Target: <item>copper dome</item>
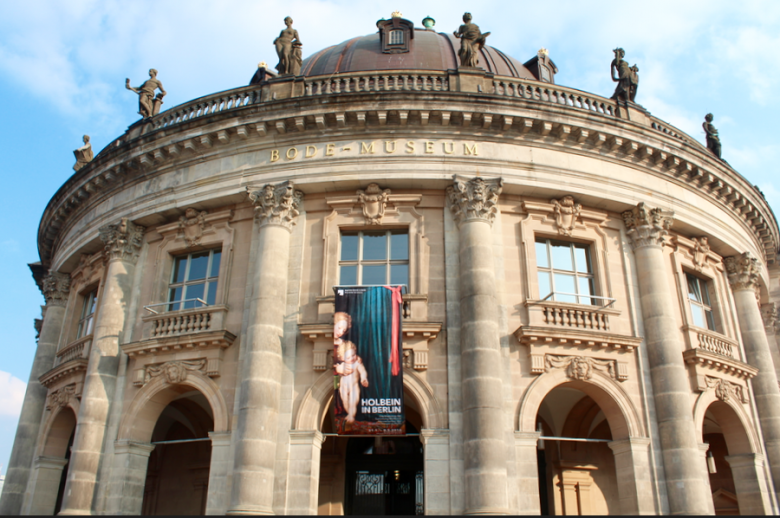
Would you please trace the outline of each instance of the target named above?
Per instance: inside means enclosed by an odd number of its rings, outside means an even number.
[[[438,71],[455,70],[460,64],[457,52],[461,44],[453,35],[416,28],[409,46],[409,51],[404,53],[383,53],[379,33],[356,37],[322,50],[305,59],[302,65],[302,75],[307,76],[329,75],[339,73],[385,70],[423,70]],[[497,75],[528,79],[535,79],[532,73],[518,61],[491,46],[484,46],[479,59],[479,66]]]

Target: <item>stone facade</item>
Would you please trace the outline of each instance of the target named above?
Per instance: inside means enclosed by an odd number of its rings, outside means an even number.
[[[354,474],[364,460],[345,438],[333,437],[330,425],[333,291],[340,281],[341,237],[348,234],[393,232],[408,236],[408,292],[404,297],[404,386],[408,421],[422,452],[415,478],[416,511],[428,514],[710,514],[734,508],[745,514],[776,514],[780,479],[780,361],[776,304],[780,301],[777,224],[765,200],[749,183],[695,140],[631,103],[617,111],[614,101],[534,79],[528,70],[513,76],[475,68],[434,71],[347,70],[317,77],[306,60],[302,77],[281,77],[200,99],[137,122],[72,176],[45,209],[39,235],[46,306],[33,368],[0,506],[2,514],[160,514],[172,511],[194,514],[338,514],[357,509]],[[189,304],[180,291],[199,283],[205,287]],[[196,258],[204,265],[202,277],[186,277]]]

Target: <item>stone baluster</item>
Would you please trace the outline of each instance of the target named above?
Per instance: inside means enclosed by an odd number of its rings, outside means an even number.
[[[735,303],[747,363],[760,369],[758,373],[751,381],[766,450],[767,458],[774,483],[774,491],[780,496],[780,390],[770,348],[764,328],[764,324],[756,296],[761,265],[758,260],[748,252],[737,256],[727,257],[724,261]]]
[[[504,394],[500,370],[495,367],[502,363],[497,317],[499,313],[496,292],[492,224],[498,212],[497,202],[502,189],[502,179],[485,180],[479,177],[469,180],[454,178],[454,185],[447,188],[450,207],[459,230],[460,290],[461,321],[463,433],[465,484],[465,514],[508,514],[507,477],[507,448],[504,430],[497,424],[504,422],[501,398],[495,395]]]
[[[53,271],[43,278],[42,289],[47,304],[43,308],[44,316],[36,352],[25,395],[0,501],[0,515],[16,515],[20,514],[33,460],[48,389],[39,383],[39,377],[54,366],[55,357],[63,323],[63,319],[70,289],[70,276]]]
[[[303,193],[295,190],[291,181],[275,185],[269,185],[248,194],[255,206],[257,233],[254,271],[249,273],[252,277],[252,289],[240,386],[231,501],[228,514],[272,514],[273,490],[282,376],[282,353],[281,340],[283,332],[291,230],[298,215]]]
[[[648,356],[670,510],[671,514],[709,514],[711,501],[708,476],[700,460],[699,443],[691,409],[690,383],[682,355],[684,344],[675,316],[676,301],[670,289],[669,270],[663,251],[663,239],[672,223],[672,216],[657,208],[651,209],[640,203],[636,207],[622,214],[634,252],[645,337],[644,346]]]
[[[92,514],[93,501],[111,407],[114,403],[114,396],[121,352],[119,340],[128,318],[127,310],[132,293],[135,266],[143,240],[144,227],[135,224],[123,217],[118,224],[111,224],[99,229],[100,238],[105,245],[105,252],[108,260],[106,276],[96,314],[92,345],[87,368],[64,495],[61,514],[70,515]]]

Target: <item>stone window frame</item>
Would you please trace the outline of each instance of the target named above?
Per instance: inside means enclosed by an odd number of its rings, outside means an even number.
[[[187,264],[185,267],[185,279],[176,283],[171,274],[169,278],[167,301],[171,304],[164,306],[160,306],[166,313],[188,309],[192,309],[202,307],[194,304],[190,307],[183,307],[190,303],[180,301],[187,299],[193,299],[187,295],[188,287],[201,284],[208,286],[209,290],[200,298],[208,302],[211,286],[216,282],[218,294],[220,286],[221,260],[222,246],[217,247],[209,247],[202,250],[191,250],[184,253],[173,255],[173,265],[182,257],[187,257]],[[188,277],[192,264],[192,255],[208,252],[207,270],[204,278],[192,280]],[[210,276],[214,253],[220,252],[220,265],[216,276]],[[171,290],[181,288],[182,292],[181,297],[176,301],[171,301]],[[178,305],[180,306],[180,310],[173,310],[168,308]],[[216,305],[216,292],[214,296],[215,301],[212,305]],[[173,275],[173,266],[171,272]]]
[[[99,288],[97,286],[93,289],[84,291],[80,298],[82,302],[82,308],[79,314],[77,325],[76,340],[80,339],[93,334],[94,328],[94,322],[97,312],[98,303],[100,299],[98,298]],[[92,300],[93,309],[91,313],[85,314],[87,310],[87,305],[90,300]],[[82,324],[88,322],[89,332],[83,333]]]
[[[94,332],[94,323],[98,316],[100,309],[99,301],[102,299],[102,292],[103,284],[102,279],[82,279],[85,281],[72,286],[71,293],[64,320],[67,323],[61,335],[57,352],[63,351],[72,345],[83,340],[88,340]],[[81,314],[85,299],[92,292],[96,292],[96,306],[93,315],[93,328],[91,333],[79,336],[79,325],[81,318]]]

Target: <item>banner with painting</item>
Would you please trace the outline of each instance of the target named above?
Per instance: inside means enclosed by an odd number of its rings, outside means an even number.
[[[402,286],[387,286],[357,287],[334,287],[335,296],[333,369],[334,373],[334,415],[335,427],[339,435],[405,435],[405,421],[403,396],[402,349]]]

